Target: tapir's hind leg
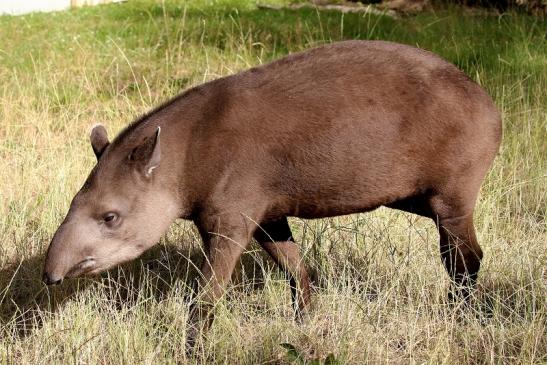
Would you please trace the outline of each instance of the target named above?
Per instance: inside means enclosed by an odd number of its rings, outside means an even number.
[[[289,277],[293,304],[296,313],[297,319],[301,319],[308,307],[310,302],[310,286],[308,273],[302,260],[297,245],[294,243],[291,231],[286,218],[283,218],[277,221],[265,223],[261,224],[255,231],[254,237],[258,242],[284,272]]]
[[[473,208],[476,194],[467,194],[471,199],[464,199],[456,193],[452,196],[448,195],[444,196],[430,192],[406,198],[386,205],[391,208],[402,210],[433,219],[438,227],[440,238],[440,245],[441,257],[447,271],[455,283],[455,291],[450,292],[466,299],[475,283],[483,254],[476,238],[473,222]]]
[[[466,204],[457,204],[458,199],[444,199],[440,197],[434,197],[431,201],[431,205],[436,217],[436,222],[440,236],[440,245],[441,257],[447,271],[453,280],[455,285],[455,293],[463,299],[467,299],[470,291],[475,285],[483,254],[477,240],[473,223],[473,206],[476,199],[468,200]]]

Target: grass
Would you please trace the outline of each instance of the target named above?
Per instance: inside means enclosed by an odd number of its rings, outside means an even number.
[[[546,263],[547,44],[545,20],[515,13],[498,16],[463,16],[453,7],[398,20],[370,15],[317,12],[309,9],[272,11],[256,9],[252,0],[173,1],[155,2],[136,0],[125,3],[47,14],[0,18],[0,271],[0,362],[44,364],[56,363],[185,363],[184,342],[190,288],[201,256],[197,232],[189,222],[177,222],[156,248],[139,260],[108,272],[99,278],[72,280],[60,287],[45,289],[40,280],[44,249],[95,161],[87,139],[90,126],[100,120],[113,135],[135,117],[188,87],[312,46],[342,39],[382,39],[412,44],[434,51],[460,67],[490,92],[504,116],[504,145],[482,188],[476,219],[478,235],[485,254],[473,308],[466,310],[444,304],[449,281],[439,259],[438,236],[431,221],[383,208],[368,214],[311,221],[291,219],[291,226],[315,277],[314,308],[304,325],[293,322],[288,285],[280,273],[255,245],[246,254],[225,299],[216,307],[217,319],[195,362],[241,364],[308,362],[335,358],[339,363],[524,364],[547,362]]]

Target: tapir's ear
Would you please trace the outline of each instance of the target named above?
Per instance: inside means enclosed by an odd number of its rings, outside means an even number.
[[[151,177],[153,170],[159,166],[161,158],[160,135],[161,129],[159,125],[154,135],[147,138],[138,146],[134,149],[129,156],[130,161],[134,162],[145,176],[146,177]]]
[[[99,159],[106,148],[109,144],[107,133],[106,129],[102,125],[98,124],[92,128],[90,135],[90,139],[92,147],[97,159]]]

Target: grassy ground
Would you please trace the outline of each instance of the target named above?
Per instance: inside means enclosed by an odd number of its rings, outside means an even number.
[[[137,1],[59,13],[0,18],[0,260],[0,359],[2,363],[172,363],[185,361],[183,346],[190,288],[200,257],[198,236],[191,224],[183,221],[174,226],[157,247],[137,261],[93,279],[71,280],[61,287],[46,289],[40,282],[43,253],[68,206],[95,161],[88,140],[88,127],[100,120],[113,135],[136,116],[186,88],[312,46],[342,39],[381,39],[413,44],[436,52],[457,65],[489,91],[504,114],[504,143],[481,192],[476,218],[477,230],[485,255],[474,306],[466,311],[445,305],[448,280],[439,258],[438,237],[431,221],[383,208],[369,214],[313,221],[291,220],[292,227],[315,277],[314,309],[304,325],[292,321],[289,290],[284,278],[255,246],[247,255],[225,299],[218,305],[216,321],[195,363],[289,363],[290,356],[280,343],[292,343],[306,360],[325,359],[331,352],[340,363],[439,363],[454,364],[543,363],[547,362],[546,291],[547,55],[546,26],[543,20],[513,13],[500,16],[463,16],[454,8],[397,20],[377,16],[326,12],[257,10],[250,0],[154,2]]]

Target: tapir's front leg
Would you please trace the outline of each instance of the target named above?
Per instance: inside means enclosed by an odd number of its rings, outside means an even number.
[[[236,265],[249,242],[257,225],[246,216],[241,214],[208,217],[195,222],[201,234],[206,251],[206,255],[198,282],[198,294],[190,310],[186,349],[190,354],[197,338],[202,331],[206,331],[211,324],[213,319],[212,309],[218,300],[222,296]]]

